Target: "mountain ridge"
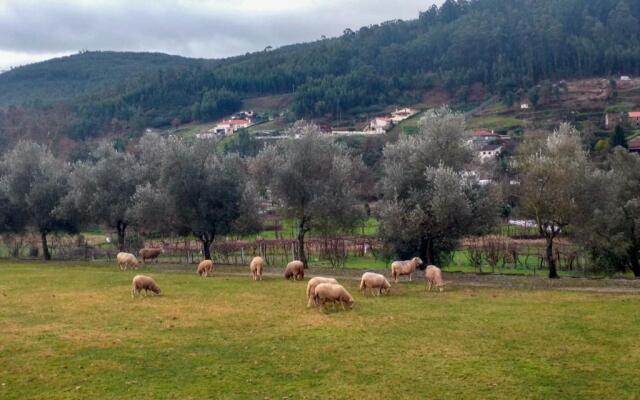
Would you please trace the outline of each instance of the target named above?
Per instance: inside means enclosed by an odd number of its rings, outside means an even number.
[[[392,105],[418,104],[425,93],[434,89],[446,92],[456,105],[477,101],[478,94],[499,97],[508,107],[523,100],[535,103],[540,99],[560,97],[560,87],[549,82],[590,77],[609,77],[622,74],[640,75],[640,0],[472,0],[448,0],[440,7],[433,6],[411,21],[395,20],[363,27],[356,31],[348,29],[339,37],[301,43],[219,60],[198,60],[162,55],[151,56],[131,55],[143,59],[140,64],[124,62],[111,69],[105,58],[122,56],[117,53],[87,53],[66,59],[75,70],[59,60],[49,64],[40,64],[0,75],[0,105],[21,103],[39,107],[62,101],[74,117],[60,133],[77,141],[109,135],[137,136],[147,127],[155,128],[215,120],[238,110],[244,99],[263,96],[293,94],[290,113],[297,118],[342,122],[364,117]],[[92,69],[91,57],[101,56],[101,68]],[[27,73],[34,69],[35,80]],[[78,84],[77,77],[86,80]]]

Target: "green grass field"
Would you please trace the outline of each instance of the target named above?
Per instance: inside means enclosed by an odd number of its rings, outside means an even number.
[[[526,121],[510,116],[493,115],[493,116],[474,117],[469,120],[467,124],[467,128],[472,129],[489,129],[499,131],[507,131],[513,129],[522,127],[526,125]]]
[[[353,310],[323,313],[305,307],[305,283],[268,277],[257,284],[246,277],[216,275],[208,280],[189,274],[149,271],[163,289],[163,296],[131,299],[130,281],[135,272],[118,272],[113,266],[81,264],[0,263],[0,399],[170,398],[175,399],[227,398],[288,399],[364,398],[369,399],[478,399],[578,399],[583,398],[638,399],[637,372],[640,368],[640,347],[636,346],[640,329],[640,298],[630,295],[549,291],[466,288],[449,285],[445,293],[424,293],[420,284],[394,286],[389,297],[373,298],[356,293],[356,281],[344,281],[357,300]]]

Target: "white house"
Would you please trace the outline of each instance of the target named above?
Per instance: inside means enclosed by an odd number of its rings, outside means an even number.
[[[213,130],[215,134],[222,135],[226,136],[234,133],[240,129],[247,128],[251,125],[251,121],[246,119],[232,119],[230,120],[224,120],[216,126]]]
[[[497,158],[500,154],[502,150],[502,146],[498,145],[485,145],[479,149],[477,153],[479,158],[483,162],[488,161],[488,160]]]
[[[630,81],[631,79],[631,77],[626,75],[622,75],[620,78],[620,81]]]
[[[377,117],[371,121],[370,124],[369,129],[376,132],[381,134],[386,132],[388,128],[390,128],[392,124],[392,119],[389,117]]]

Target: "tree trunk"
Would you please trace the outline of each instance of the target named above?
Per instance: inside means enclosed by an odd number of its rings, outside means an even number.
[[[423,237],[420,241],[418,250],[418,254],[421,259],[428,265],[435,265],[435,257],[434,240],[426,237]]]
[[[546,249],[546,256],[548,264],[549,270],[549,279],[558,279],[559,277],[556,266],[556,262],[553,253],[553,237],[547,236],[546,240],[547,244]]]
[[[434,240],[430,239],[427,244],[427,250],[426,259],[427,265],[435,265],[436,263],[435,257]]]
[[[301,218],[299,225],[299,230],[297,238],[298,242],[298,249],[299,261],[302,261],[305,269],[308,268],[308,261],[306,256],[304,244],[304,240],[306,232],[305,219]]]
[[[44,259],[45,261],[49,261],[51,260],[51,256],[48,245],[47,238],[47,232],[42,231],[44,232],[41,232],[41,238],[43,253]]]
[[[213,234],[209,234],[203,233],[205,234],[200,234],[196,235],[201,243],[203,247],[203,251],[204,259],[207,260],[212,260],[211,253],[211,246],[214,240],[215,235]]]
[[[204,259],[207,260],[212,260],[210,251],[211,243],[205,240],[201,240],[201,241],[203,248]]]
[[[638,257],[638,253],[637,251],[633,251],[631,252],[630,252],[629,256],[631,267],[633,273],[636,278],[640,278],[640,261]]]
[[[117,224],[118,246],[119,251],[121,252],[125,250],[125,237],[127,225],[126,223],[119,221]]]

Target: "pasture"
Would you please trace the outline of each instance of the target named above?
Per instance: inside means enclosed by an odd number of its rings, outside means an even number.
[[[394,285],[389,297],[365,297],[357,292],[357,281],[339,279],[356,298],[353,310],[323,313],[306,307],[305,282],[289,282],[271,275],[261,282],[252,282],[247,269],[242,275],[214,273],[212,278],[198,278],[190,268],[188,274],[154,267],[119,273],[114,265],[90,263],[34,263],[2,261],[0,269],[0,399],[170,398],[181,399],[223,398],[292,399],[364,398],[371,399],[421,398],[446,399],[521,399],[640,398],[637,376],[640,366],[640,297],[634,294],[481,288],[452,283],[444,293],[424,293],[421,278],[412,284]],[[153,276],[164,291],[162,296],[131,299],[130,280],[138,271]]]

